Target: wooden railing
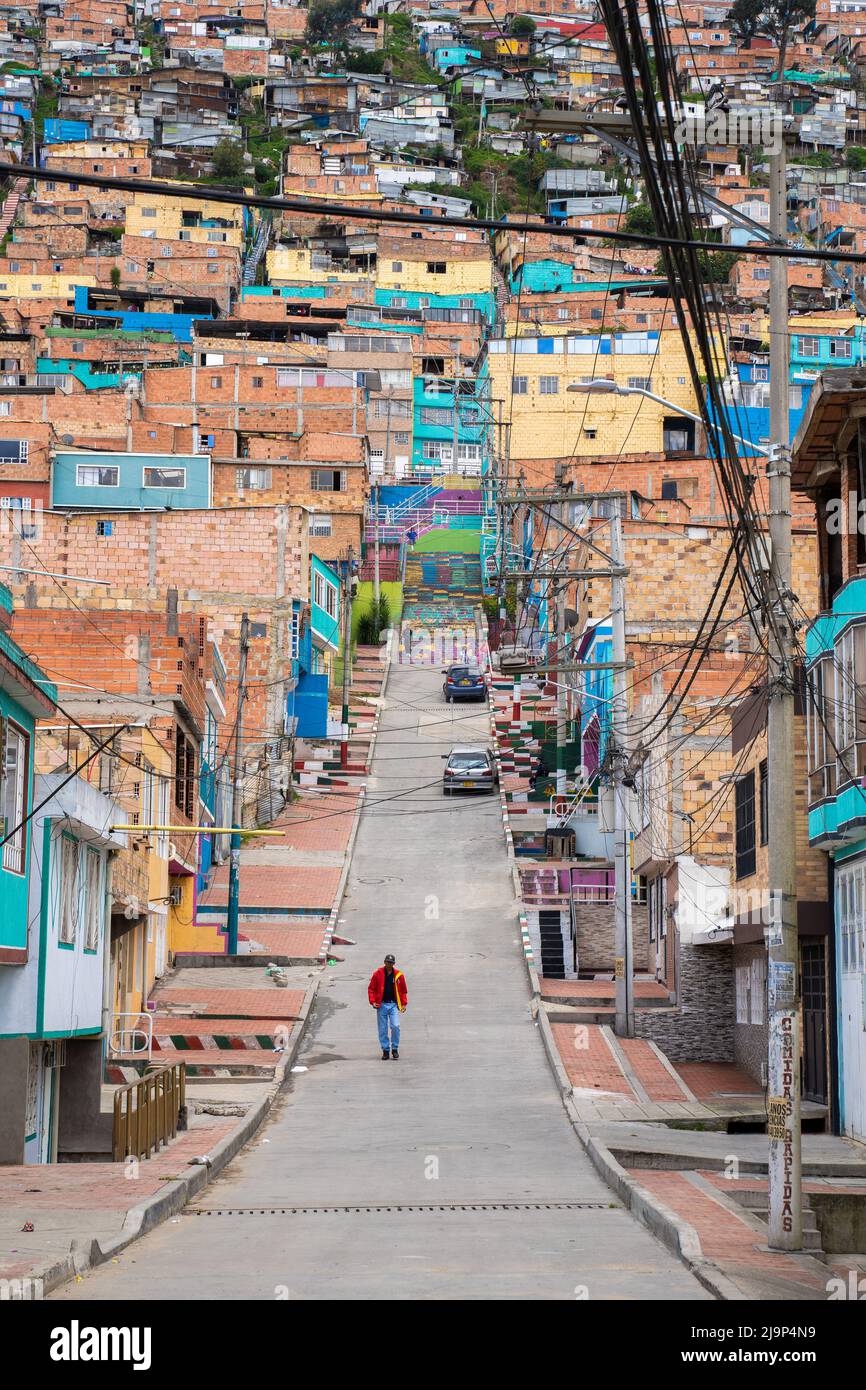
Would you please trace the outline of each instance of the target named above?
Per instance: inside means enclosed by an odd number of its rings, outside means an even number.
[[[119,1088],[114,1096],[113,1130],[113,1161],[119,1162],[130,1156],[139,1159],[149,1158],[186,1126],[185,1074],[187,1065],[182,1062],[155,1068],[138,1081]]]

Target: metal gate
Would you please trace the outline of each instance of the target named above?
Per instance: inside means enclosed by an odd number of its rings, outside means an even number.
[[[822,1104],[827,1102],[826,970],[825,949],[823,940],[801,944],[801,959],[803,1014],[803,1069],[802,1088],[804,1098]]]

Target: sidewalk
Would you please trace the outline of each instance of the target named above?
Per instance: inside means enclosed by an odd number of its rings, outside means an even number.
[[[268,1008],[267,1028],[273,1028],[278,1014],[288,1032],[275,1053],[273,1036],[261,1040],[261,1064],[249,1075],[244,1069],[188,1066],[186,1094],[189,1126],[152,1157],[139,1161],[73,1163],[0,1167],[0,1280],[31,1280],[26,1292],[11,1286],[10,1298],[39,1298],[84,1270],[112,1258],[140,1235],[177,1213],[216,1176],[256,1133],[282,1091],[301,1042],[316,992],[317,983],[304,969],[293,992],[272,988],[274,995],[289,996]],[[215,977],[212,971],[181,970],[166,995],[182,993],[187,1001],[215,1013],[227,1001],[234,1010],[243,1007],[239,989],[198,991],[193,976]],[[171,1045],[154,1051],[154,1062],[186,1060],[190,1054],[176,1037]],[[224,1050],[191,1049],[197,1059],[226,1058]],[[111,1111],[115,1087],[108,1083],[103,1090],[103,1111]],[[216,1019],[205,1025],[203,1012],[195,1028],[232,1026]],[[252,992],[260,1009],[265,990],[259,986]],[[170,1026],[181,1027],[187,1020],[178,1019]]]
[[[359,650],[351,709],[350,774],[341,779],[331,771],[301,774],[297,797],[272,823],[287,834],[279,841],[250,840],[242,846],[239,954],[226,954],[227,867],[219,866],[198,901],[196,921],[213,929],[206,935],[222,947],[216,952],[182,952],[152,991],[153,1065],[185,1063],[188,1126],[154,1156],[140,1162],[101,1162],[0,1168],[0,1280],[31,1279],[31,1291],[11,1290],[11,1297],[39,1297],[94,1264],[103,1263],[151,1227],[175,1215],[249,1142],[286,1086],[331,949],[360,816],[388,667],[378,651]],[[110,1113],[116,1088],[138,1079],[143,1069],[141,1058],[114,1058],[107,1066],[102,1108]],[[339,750],[323,743],[321,766],[339,767]],[[282,967],[285,988],[267,972],[270,964]]]
[[[557,866],[515,853],[515,837],[533,817],[543,826],[546,807],[529,802],[528,777],[538,753],[531,722],[549,705],[545,695],[524,696],[519,721],[514,721],[512,682],[496,674],[491,691],[491,731],[499,754],[503,829],[510,860],[534,1012],[567,1111],[578,1136],[598,1170],[627,1206],[666,1243],[719,1299],[827,1300],[833,1278],[845,1279],[866,1267],[866,1255],[838,1248],[848,1231],[866,1246],[866,1146],[821,1133],[803,1135],[804,1206],[804,1251],[796,1254],[769,1250],[766,1220],[768,1140],[758,1129],[766,1123],[765,1091],[741,1068],[727,1063],[673,1063],[652,1040],[619,1038],[613,1033],[615,987],[612,979],[551,979],[540,975],[527,920],[544,900],[542,888]],[[671,1001],[666,987],[647,977],[634,982],[637,1009],[665,1008]],[[823,1108],[803,1104],[803,1119],[818,1118]],[[826,1232],[835,1247],[829,1254],[820,1249]]]

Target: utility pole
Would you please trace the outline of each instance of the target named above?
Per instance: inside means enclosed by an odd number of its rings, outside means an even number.
[[[241,623],[239,665],[237,688],[237,712],[235,730],[235,747],[230,848],[229,891],[227,921],[227,954],[231,956],[238,954],[239,882],[241,838],[242,792],[243,708],[246,695],[245,689],[247,658],[249,639],[249,614],[243,613]]]
[[[352,616],[352,580],[353,548],[349,545],[344,594],[344,642],[340,762],[341,768],[345,769],[348,765],[349,713],[349,694],[351,679],[351,638]]]
[[[566,775],[565,758],[567,738],[567,687],[565,674],[559,671],[557,683],[556,762],[556,791],[558,798],[566,795]],[[554,581],[555,601],[556,661],[558,666],[562,666],[566,632],[565,609],[566,611],[568,586],[567,581]],[[560,549],[564,538],[563,517],[565,502],[560,502],[557,509],[559,524],[557,529],[558,545]]]
[[[791,466],[788,401],[788,297],[786,261],[773,257],[770,264],[770,433],[773,449],[768,466],[771,546],[768,711],[769,826],[768,879],[771,906],[768,933],[768,1006],[769,1040],[767,1105],[769,1150],[768,1183],[768,1244],[772,1249],[801,1250],[802,1244],[800,1069],[801,1016],[798,965],[794,767],[795,639],[788,599],[791,589]],[[779,150],[770,154],[770,231],[785,236],[787,215],[786,162],[782,109],[779,105]]]
[[[611,519],[611,556],[612,566],[611,589],[613,670],[609,746],[614,792],[615,944],[615,1032],[619,1037],[634,1037],[633,945],[631,902],[630,840],[630,790],[624,783],[625,738],[627,723],[627,684],[625,618],[625,590],[623,537],[620,504],[616,501]]]
[[[455,374],[453,384],[454,411],[453,418],[453,441],[452,474],[458,474],[459,426],[459,384],[462,366],[458,348],[455,358]]]
[[[374,520],[374,616],[378,623],[378,618],[380,599],[380,550],[379,527],[379,485],[374,483],[372,488],[374,504],[373,516]]]

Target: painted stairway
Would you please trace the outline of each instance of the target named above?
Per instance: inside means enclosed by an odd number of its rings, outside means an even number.
[[[404,604],[401,628],[400,664],[427,665],[445,665],[456,660],[476,661],[480,659],[477,613],[482,599],[481,561],[477,552],[439,550],[414,550],[407,556],[404,583]]]

